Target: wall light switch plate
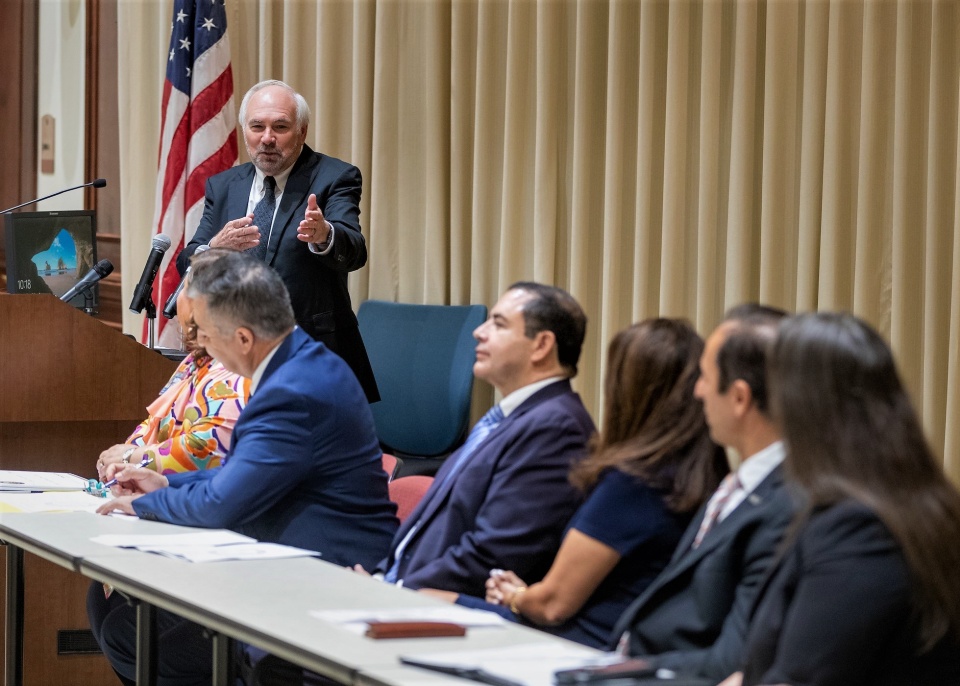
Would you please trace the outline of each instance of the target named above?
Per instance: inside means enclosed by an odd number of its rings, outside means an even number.
[[[47,114],[42,116],[40,130],[40,141],[41,145],[40,154],[40,167],[41,173],[50,174],[54,174],[55,144],[55,118],[51,115]]]

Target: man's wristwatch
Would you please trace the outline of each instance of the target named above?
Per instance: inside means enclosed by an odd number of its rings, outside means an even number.
[[[129,464],[130,460],[134,453],[136,449],[135,447],[130,447],[122,454],[121,462],[125,464]]]

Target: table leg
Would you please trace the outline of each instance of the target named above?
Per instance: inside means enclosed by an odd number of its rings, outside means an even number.
[[[234,686],[237,680],[236,665],[234,658],[236,643],[232,638],[218,632],[213,632],[212,636],[213,656],[213,667],[212,682],[213,686]]]
[[[6,544],[6,599],[4,684],[8,686],[21,686],[23,679],[23,627],[24,623],[23,606],[23,551],[15,545]]]
[[[137,602],[137,647],[136,682],[138,686],[155,686],[157,681],[157,646],[156,623],[156,608],[146,602],[141,601]]]

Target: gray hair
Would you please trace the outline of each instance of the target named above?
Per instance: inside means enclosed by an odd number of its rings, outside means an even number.
[[[279,87],[288,91],[295,101],[296,109],[296,126],[299,131],[309,125],[311,114],[309,106],[304,97],[283,81],[277,80],[265,80],[256,84],[247,91],[241,102],[239,112],[239,120],[242,129],[245,129],[247,124],[247,109],[249,101],[253,94],[268,87]]]
[[[219,329],[243,327],[249,328],[257,337],[272,340],[286,335],[296,324],[287,289],[278,273],[263,262],[244,253],[223,249],[211,249],[192,258],[187,293],[190,298],[202,298]]]

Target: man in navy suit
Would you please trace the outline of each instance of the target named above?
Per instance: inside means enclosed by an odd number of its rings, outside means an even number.
[[[756,305],[745,305],[732,309],[707,341],[701,360],[701,375],[694,393],[701,400],[713,440],[739,455],[740,466],[729,475],[691,523],[668,566],[623,614],[614,630],[613,642],[619,641],[621,650],[635,656],[648,656],[652,666],[717,682],[739,668],[750,609],[794,510],[780,474],[784,451],[778,430],[770,418],[765,375],[766,356],[784,312]]]
[[[426,495],[396,534],[390,553],[379,568],[387,580],[415,588],[427,587],[482,597],[491,567],[514,569],[522,578],[541,579],[552,563],[566,524],[581,499],[566,477],[572,463],[583,456],[595,426],[568,380],[575,376],[587,320],[578,303],[565,290],[525,281],[511,286],[490,312],[489,319],[473,332],[477,342],[474,376],[492,384],[504,398],[494,410],[499,421],[477,441],[477,433],[488,418],[482,419],[462,448],[447,459]]]
[[[150,470],[115,464],[110,469],[124,494],[101,507],[101,513],[117,510],[144,518],[184,525],[231,529],[263,540],[316,550],[328,561],[339,565],[372,564],[386,552],[397,525],[370,410],[356,378],[341,359],[296,328],[287,293],[278,274],[253,258],[235,251],[211,250],[195,258],[187,287],[200,344],[228,369],[251,379],[251,397],[235,426],[231,449],[220,468],[165,476]],[[159,674],[164,683],[193,683],[209,677],[212,666],[209,640],[203,637],[203,629],[169,613],[160,613]],[[131,680],[135,673],[135,611],[123,604],[108,612],[99,633],[104,652],[120,675]]]
[[[193,238],[177,257],[178,270],[184,273],[195,250],[202,245],[249,252],[277,270],[287,287],[297,323],[305,332],[345,359],[356,374],[370,402],[379,401],[379,394],[352,307],[347,284],[347,274],[364,266],[368,255],[360,224],[361,174],[356,167],[343,161],[311,150],[305,143],[311,110],[302,96],[282,81],[269,80],[256,84],[245,94],[238,113],[250,162],[211,177],[206,183],[204,212]]]

